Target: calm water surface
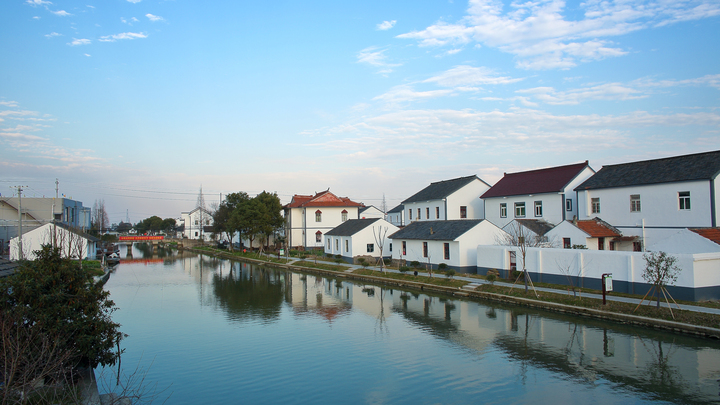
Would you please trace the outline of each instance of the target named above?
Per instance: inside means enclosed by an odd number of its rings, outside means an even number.
[[[147,370],[146,380],[158,384],[170,404],[238,403],[259,404],[349,403],[366,404],[586,403],[720,403],[720,346],[717,342],[499,304],[448,299],[383,287],[313,276],[203,256],[190,255],[122,262],[106,285],[119,310],[113,316],[128,336],[124,341],[123,370],[132,372],[138,365]]]

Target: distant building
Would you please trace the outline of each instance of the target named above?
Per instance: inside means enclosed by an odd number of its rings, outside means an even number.
[[[515,219],[534,219],[543,220],[549,223],[556,224],[567,219],[572,219],[578,215],[577,199],[574,191],[575,187],[593,175],[593,171],[586,161],[582,163],[514,173],[508,173],[491,188],[482,195],[485,205],[484,217],[502,228]]]
[[[213,225],[213,221],[212,214],[207,209],[198,207],[191,211],[181,213],[181,220],[182,238],[201,240],[202,239],[207,242],[212,241]]]
[[[720,151],[709,152],[605,166],[594,175],[576,187],[580,212],[579,219],[589,219],[598,215],[627,235],[643,236],[643,231],[648,240],[643,242],[649,245],[667,237],[684,228],[717,227],[720,214],[720,183]]]
[[[285,219],[285,234],[288,246],[298,248],[323,248],[324,244],[323,235],[349,219],[357,219],[359,210],[365,205],[355,202],[346,197],[339,197],[328,190],[312,195],[294,195],[290,203],[283,207]]]
[[[352,262],[354,257],[363,256],[369,256],[375,258],[381,258],[380,246],[377,244],[379,239],[383,246],[382,257],[391,257],[392,251],[392,242],[388,237],[400,228],[388,222],[381,218],[370,218],[368,219],[352,219],[344,222],[335,228],[324,234],[325,242],[324,250],[325,254],[340,255],[348,262]]]
[[[46,224],[36,228],[26,233],[23,230],[22,245],[22,258],[32,260],[36,259],[35,251],[40,250],[43,245],[50,245],[57,246],[60,250],[61,256],[68,258],[95,259],[96,255],[97,243],[99,239],[83,232],[80,229],[71,227],[63,223],[57,223],[55,224]],[[10,243],[10,260],[20,260],[20,255],[19,237],[14,237]]]
[[[396,226],[401,227],[405,225],[404,214],[404,206],[401,204],[388,211],[387,216],[387,221],[391,223]]]
[[[380,218],[384,219],[385,215],[381,210],[371,205],[370,206],[366,206],[359,208],[358,215],[358,219]]]
[[[402,202],[405,212],[405,223],[408,224],[417,221],[455,220],[460,219],[484,219],[483,201],[479,198],[490,186],[475,175],[453,179],[435,182],[431,184]]]

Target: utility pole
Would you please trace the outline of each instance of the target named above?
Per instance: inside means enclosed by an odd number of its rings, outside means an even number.
[[[18,257],[20,261],[24,259],[23,255],[22,236],[22,214],[21,195],[24,187],[28,186],[17,186],[18,198],[18,218],[19,216],[18,225],[18,253],[19,251]]]

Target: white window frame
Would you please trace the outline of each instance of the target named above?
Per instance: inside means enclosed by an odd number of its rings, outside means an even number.
[[[526,211],[525,202],[515,202],[514,205],[515,213],[515,217],[518,218],[524,218],[526,215]]]
[[[594,197],[596,198],[591,198],[591,213],[595,214],[599,214],[600,212],[600,198],[598,197]]]
[[[690,193],[689,191],[685,191],[683,192],[678,192],[678,198],[679,210],[687,211],[691,210],[691,204]]]
[[[571,207],[573,206],[572,201],[573,203],[572,199],[566,199],[565,205],[566,207],[566,211],[572,211],[573,208]]]
[[[542,217],[542,201],[534,201],[534,213],[535,217]]]
[[[507,216],[507,203],[500,203],[500,218],[506,218]]]
[[[641,212],[641,198],[640,194],[633,194],[635,195],[630,195],[630,212],[634,212],[633,213],[637,212]]]

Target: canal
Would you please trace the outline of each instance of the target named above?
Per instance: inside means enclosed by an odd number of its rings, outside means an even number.
[[[175,251],[159,258],[122,261],[105,285],[118,308],[113,317],[128,336],[123,342],[122,372],[142,377],[160,392],[158,403],[169,396],[167,404],[235,403],[268,404],[342,403],[359,404],[589,403],[720,403],[720,344],[715,341],[490,302],[475,302],[293,272]],[[97,370],[105,384],[115,384],[108,370]]]

